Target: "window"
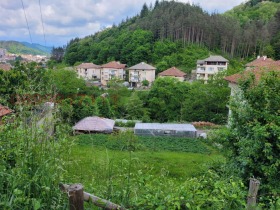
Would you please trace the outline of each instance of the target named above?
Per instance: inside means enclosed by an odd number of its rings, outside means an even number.
[[[209,67],[208,70],[210,71],[214,71],[214,67]]]
[[[218,67],[218,71],[223,71],[225,69],[222,67]]]

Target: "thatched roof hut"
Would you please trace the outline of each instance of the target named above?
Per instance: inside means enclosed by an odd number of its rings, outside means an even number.
[[[115,121],[110,119],[94,116],[92,117],[87,117],[81,120],[74,126],[73,125],[73,130],[77,133],[112,133],[114,127]]]

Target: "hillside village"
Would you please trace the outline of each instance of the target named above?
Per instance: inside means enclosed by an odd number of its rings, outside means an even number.
[[[162,0],[150,5],[144,4],[139,14],[120,23],[87,36],[70,40],[65,47],[53,47],[50,57],[12,54],[0,47],[0,187],[0,209],[117,209],[233,209],[280,209],[280,184],[279,180],[280,162],[280,56],[279,46],[280,28],[280,10],[279,1],[265,1],[253,0],[245,2],[224,14],[209,14],[194,4]],[[79,189],[79,204],[73,199]]]

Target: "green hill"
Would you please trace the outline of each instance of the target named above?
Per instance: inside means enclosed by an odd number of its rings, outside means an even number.
[[[5,48],[8,52],[16,54],[24,54],[41,55],[49,55],[49,53],[41,50],[40,49],[36,49],[29,47],[28,47],[21,43],[16,41],[0,41],[0,48]]]
[[[52,47],[45,46],[39,45],[41,44],[31,43],[33,44],[26,42],[20,42],[27,47],[34,49],[36,49],[47,53],[50,54],[52,50]]]
[[[72,65],[78,62],[93,62],[97,64],[103,64],[109,61],[118,60],[130,66],[142,61],[155,65],[158,69],[162,70],[174,66],[180,67],[184,70],[189,71],[196,66],[193,59],[201,59],[207,57],[210,53],[215,54],[220,54],[228,58],[247,58],[265,54],[274,57],[278,56],[277,47],[272,42],[273,38],[276,37],[280,27],[280,12],[273,13],[267,21],[252,20],[246,24],[242,24],[239,19],[233,15],[225,14],[209,14],[203,10],[198,6],[180,2],[172,1],[156,1],[155,5],[149,8],[145,3],[139,14],[132,18],[128,18],[118,25],[82,39],[77,38],[70,41],[66,48],[65,57],[65,62]],[[275,5],[274,8],[278,7],[280,3],[270,2],[263,2],[253,6],[245,6],[256,8],[260,5]],[[241,4],[239,15],[247,15],[247,11]],[[266,12],[260,12],[266,18]]]
[[[242,25],[243,25],[248,22],[253,21],[263,21],[267,22],[271,20],[276,14],[280,9],[280,5],[279,3],[280,1],[276,2],[270,1],[249,1],[233,8],[233,9],[226,12],[225,15],[227,15],[235,18],[239,20]]]

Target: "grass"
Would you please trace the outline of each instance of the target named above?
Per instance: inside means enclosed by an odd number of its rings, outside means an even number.
[[[134,137],[133,144],[134,150],[155,151],[164,151],[183,152],[200,153],[209,155],[210,151],[205,144],[198,139],[187,138],[177,137],[155,137],[143,136]],[[128,141],[127,140],[127,136],[117,135],[113,135],[96,134],[92,135],[82,135],[78,136],[77,145],[92,146],[102,147],[113,150],[127,150]]]
[[[116,179],[119,175],[128,173],[128,169],[130,165],[131,173],[136,173],[140,171],[146,174],[150,174],[156,176],[163,175],[171,179],[184,180],[184,178],[195,176],[200,174],[207,170],[209,164],[219,161],[224,159],[221,155],[212,152],[207,147],[207,146],[195,139],[152,137],[140,137],[137,143],[136,150],[131,153],[124,149],[127,146],[121,136],[107,135],[98,134],[96,135],[80,135],[76,140],[76,144],[72,150],[71,159],[73,164],[69,171],[73,175],[70,181],[83,183],[86,186],[92,185],[93,179],[96,185],[99,182],[105,185],[109,177],[114,174],[112,179]],[[154,149],[154,145],[157,145],[157,150]]]

